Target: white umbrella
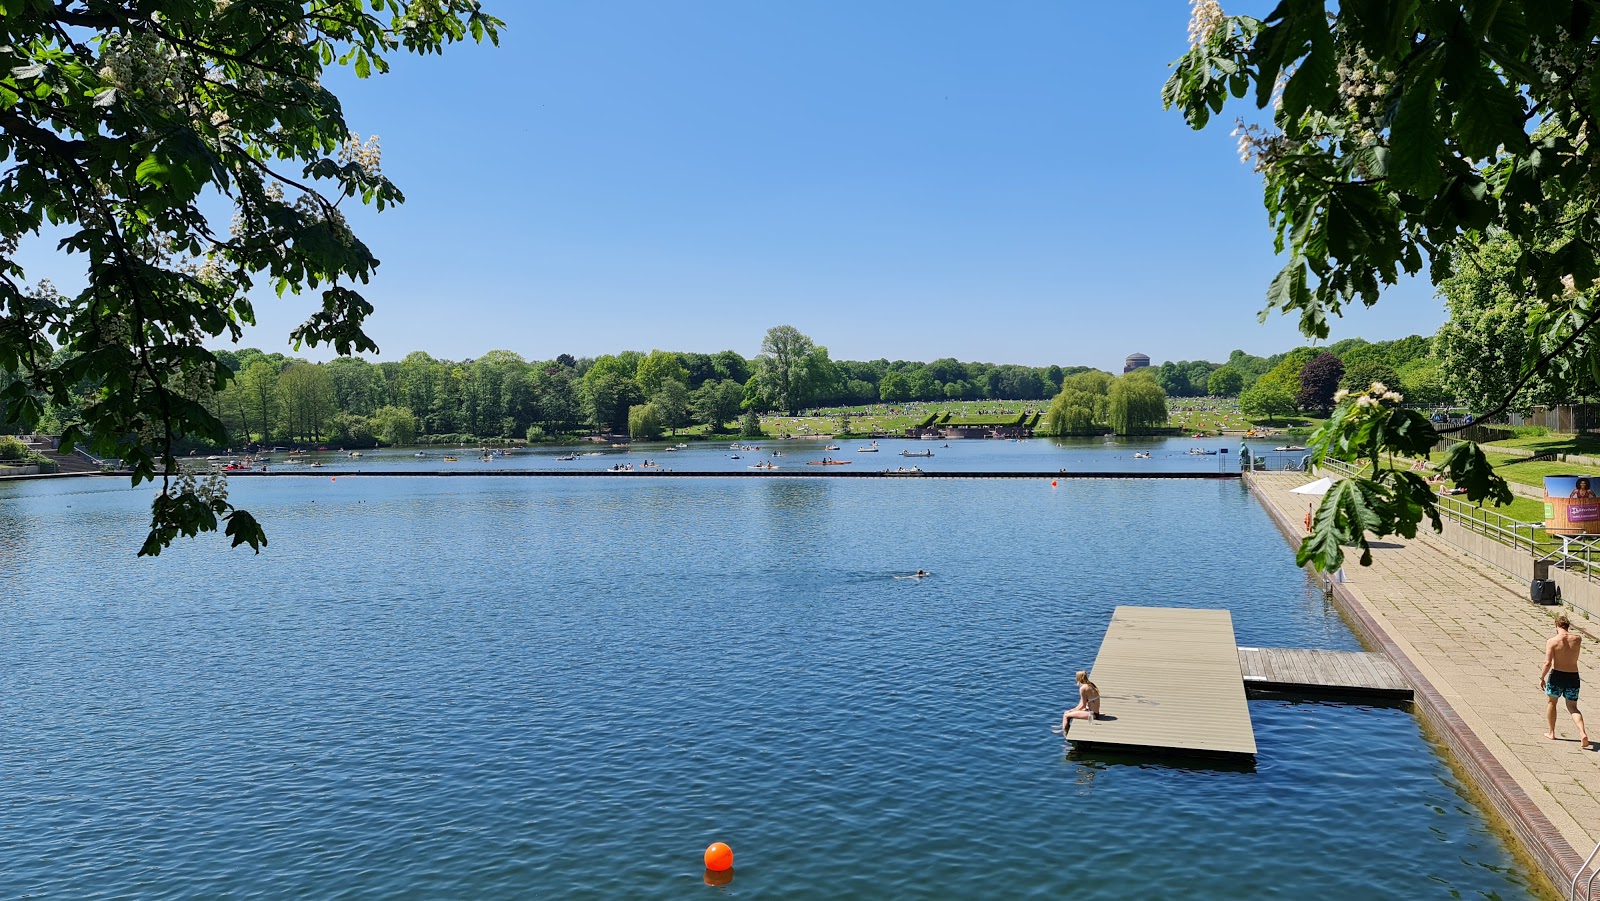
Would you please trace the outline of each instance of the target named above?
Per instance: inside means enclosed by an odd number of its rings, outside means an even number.
[[[1319,496],[1324,495],[1330,490],[1334,483],[1332,479],[1327,477],[1324,477],[1291,490],[1291,493],[1307,495],[1315,495]]]

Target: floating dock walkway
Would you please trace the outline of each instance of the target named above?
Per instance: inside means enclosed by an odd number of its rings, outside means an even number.
[[[1231,758],[1253,758],[1257,749],[1250,718],[1230,612],[1225,610],[1117,606],[1090,675],[1101,692],[1104,719],[1073,721],[1066,736],[1074,745],[1086,749],[1138,750]]]
[[[1361,698],[1413,699],[1413,690],[1390,659],[1379,653],[1318,650],[1239,647],[1238,654],[1244,685],[1249,692],[1260,691]]]
[[[1247,702],[1247,691],[1298,694],[1330,698],[1411,700],[1413,690],[1394,664],[1382,654],[1323,650],[1237,647],[1229,610],[1139,607],[1117,606],[1090,675],[1102,692],[1104,719],[1073,721],[1066,737],[1076,746],[1230,758],[1253,758],[1256,748]]]

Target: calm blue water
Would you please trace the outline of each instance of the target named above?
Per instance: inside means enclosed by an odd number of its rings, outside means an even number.
[[[680,450],[671,442],[639,443],[624,449],[593,445],[515,450],[507,456],[483,462],[476,448],[411,448],[362,451],[359,459],[333,452],[294,457],[274,453],[268,471],[309,474],[308,461],[320,462],[322,472],[402,470],[605,470],[622,463],[638,466],[648,460],[668,469],[699,472],[736,472],[751,469],[757,462],[776,464],[780,469],[835,474],[916,466],[926,471],[1112,471],[1196,472],[1239,471],[1237,454],[1242,442],[1253,451],[1295,460],[1304,452],[1273,453],[1284,440],[1195,439],[1181,438],[1106,438],[930,441],[880,438],[871,453],[862,449],[874,445],[862,440],[840,440],[838,451],[825,451],[828,441],[816,439],[695,442]],[[813,467],[806,464],[826,458],[849,462],[839,467]],[[933,457],[907,458],[904,452],[933,452]],[[1211,455],[1190,455],[1191,449],[1217,452]],[[1134,459],[1134,452],[1150,452],[1149,459]],[[579,454],[576,460],[560,461],[557,457]],[[456,463],[443,462],[445,455],[456,456]],[[759,448],[734,450],[731,444]]]
[[[1048,729],[1075,699],[1071,673],[1090,662],[1116,603],[1231,607],[1241,644],[1356,648],[1353,638],[1300,573],[1264,513],[1237,483],[985,482],[454,479],[236,480],[232,496],[266,521],[272,544],[259,558],[211,540],[182,543],[156,560],[135,560],[150,493],[92,479],[0,486],[0,898],[304,898],[792,897],[1293,898],[1531,897],[1523,876],[1402,709],[1252,701],[1260,753],[1253,771],[1077,757]],[[699,853],[715,839],[735,848],[735,880],[719,890],[704,885]],[[893,577],[921,566],[935,575],[919,583]]]

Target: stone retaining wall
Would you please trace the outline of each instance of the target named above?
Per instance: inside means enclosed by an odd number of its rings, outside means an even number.
[[[1387,655],[1414,688],[1414,709],[1427,728],[1439,739],[1506,828],[1514,835],[1543,876],[1564,893],[1584,854],[1573,848],[1475,733],[1343,581],[1321,576],[1335,605],[1366,647]],[[1457,547],[1510,573],[1525,565],[1513,550],[1446,520],[1444,526],[1458,530],[1455,537],[1475,548]],[[1291,547],[1300,543],[1303,524],[1292,521],[1256,487],[1250,473],[1244,479]],[[1530,552],[1522,552],[1530,579],[1534,564]],[[1556,573],[1558,584],[1567,573]]]

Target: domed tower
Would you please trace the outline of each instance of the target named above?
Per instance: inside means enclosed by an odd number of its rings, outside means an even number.
[[[1137,369],[1151,366],[1151,360],[1147,355],[1140,353],[1135,353],[1125,357],[1124,373],[1132,372]]]

